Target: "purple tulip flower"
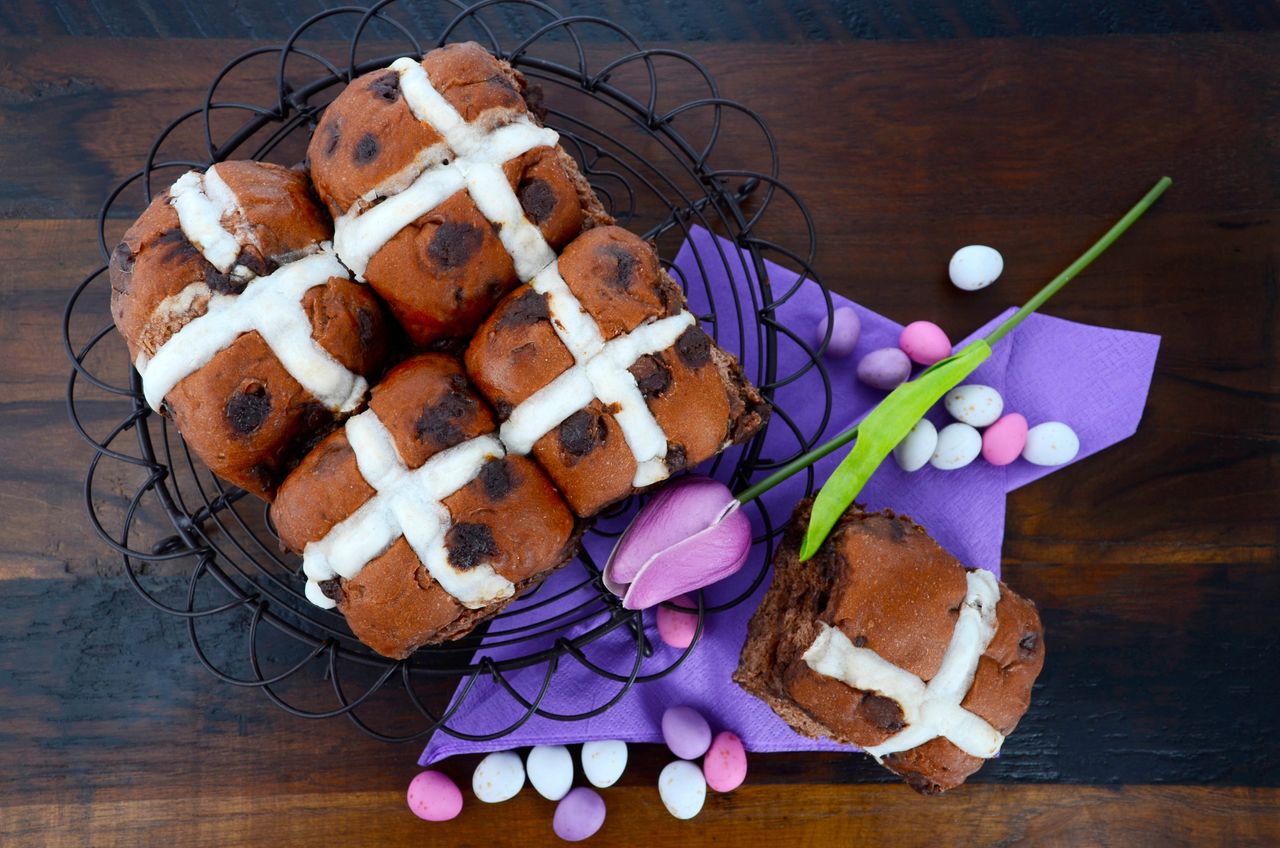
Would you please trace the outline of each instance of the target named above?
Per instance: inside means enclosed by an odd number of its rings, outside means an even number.
[[[752,542],[750,521],[739,509],[741,504],[724,484],[708,477],[688,476],[669,483],[639,511],[615,547],[603,572],[604,586],[623,599],[623,606],[628,609],[644,609],[686,593],[705,587],[737,572],[746,561]]]

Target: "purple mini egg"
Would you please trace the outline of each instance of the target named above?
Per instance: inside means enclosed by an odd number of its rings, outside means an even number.
[[[697,758],[707,751],[711,741],[711,732],[708,722],[699,712],[691,707],[682,705],[669,708],[663,714],[661,724],[663,738],[672,753],[683,759],[690,760]]]
[[[897,348],[882,348],[865,355],[858,364],[856,373],[859,380],[870,387],[885,391],[891,391],[910,377],[911,363],[906,353]]]
[[[849,356],[853,351],[859,338],[861,329],[860,320],[856,311],[850,307],[841,307],[834,310],[831,336],[824,354],[831,359],[840,359]],[[828,318],[825,314],[819,323],[814,345],[820,345],[826,336],[828,325]]]
[[[553,829],[557,836],[566,841],[574,842],[584,840],[595,834],[603,825],[606,814],[605,803],[599,793],[587,787],[574,788],[560,800],[556,808],[553,819]]]
[[[659,606],[655,614],[657,630],[661,639],[666,645],[682,650],[688,648],[693,642],[698,626],[698,614]],[[673,599],[670,603],[686,608],[697,608],[697,603],[688,595],[681,595]]]
[[[912,361],[925,366],[931,365],[951,355],[952,346],[945,332],[936,324],[926,321],[917,321],[905,326],[899,338],[899,347]]]
[[[407,800],[410,810],[421,819],[438,822],[451,820],[459,814],[463,805],[462,793],[455,783],[445,774],[435,771],[423,771],[413,778],[408,787]]]
[[[703,771],[708,786],[716,792],[728,792],[737,788],[744,782],[747,771],[747,762],[745,749],[740,737],[729,731],[722,731],[715,736],[704,760]]]

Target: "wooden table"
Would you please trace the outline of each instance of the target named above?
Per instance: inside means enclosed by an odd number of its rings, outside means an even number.
[[[931,315],[961,333],[1035,290],[1163,173],[1176,183],[1154,211],[1049,311],[1063,317],[1164,336],[1144,423],[1131,441],[1017,492],[1009,499],[1005,580],[1041,605],[1051,650],[1029,714],[1000,759],[959,791],[928,800],[889,780],[861,756],[781,755],[753,757],[749,783],[684,824],[664,813],[653,785],[664,758],[656,749],[638,749],[621,786],[607,791],[610,817],[595,842],[725,844],[1233,844],[1280,844],[1280,700],[1277,696],[1280,521],[1280,162],[1279,14],[1272,3],[1143,4],[1071,14],[1033,3],[820,3],[811,10],[724,1],[639,21],[619,3],[594,4],[651,41],[672,40],[708,65],[727,96],[744,100],[770,121],[783,152],[783,176],[810,203],[821,236],[818,268],[832,288],[900,321]],[[282,2],[192,5],[164,14],[155,3],[17,0],[0,9],[0,366],[5,392],[0,459],[0,845],[539,844],[550,839],[551,806],[529,791],[497,809],[471,803],[456,822],[429,826],[408,814],[403,799],[418,749],[373,743],[345,722],[300,723],[253,693],[220,684],[195,662],[181,623],[145,606],[85,521],[80,485],[90,453],[66,424],[60,320],[68,290],[99,261],[93,220],[105,190],[136,165],[160,125],[199,99],[213,72],[254,38],[280,39],[298,13]],[[964,296],[942,282],[950,251],[972,241],[1000,246],[1009,270],[993,290]],[[443,766],[465,784],[473,759]]]

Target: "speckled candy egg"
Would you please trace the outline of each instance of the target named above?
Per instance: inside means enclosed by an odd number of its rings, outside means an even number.
[[[594,786],[601,788],[612,786],[620,777],[624,771],[628,760],[628,749],[626,743],[620,740],[594,740],[583,743],[581,754],[583,772],[589,782]]]
[[[698,617],[696,613],[689,613],[659,605],[655,613],[656,625],[659,636],[666,645],[682,650],[692,645],[698,626]],[[686,608],[697,608],[697,603],[688,595],[681,595],[673,599],[670,603]]]
[[[558,801],[568,793],[572,785],[574,771],[572,758],[567,748],[563,746],[535,746],[530,752],[527,759],[526,768],[529,781],[538,793],[549,800]]]
[[[737,735],[729,731],[722,731],[715,736],[704,759],[703,770],[707,786],[718,792],[728,792],[737,788],[744,782],[747,771],[747,762],[745,749],[741,740]]]
[[[456,817],[461,811],[463,804],[462,794],[458,787],[448,776],[436,771],[423,771],[413,778],[407,790],[407,800],[410,810],[419,818],[429,821],[447,821]]]
[[[824,354],[830,359],[840,359],[849,356],[853,351],[860,335],[861,326],[859,317],[856,311],[850,307],[841,307],[834,310],[831,336]],[[819,323],[815,339],[815,346],[820,345],[826,336],[828,325],[828,318],[825,314]]]
[[[661,725],[663,738],[670,750],[679,757],[688,760],[697,758],[706,752],[711,742],[711,731],[706,719],[696,710],[688,706],[676,706],[667,709],[662,716]]]
[[[1002,466],[1010,464],[1020,456],[1026,443],[1028,432],[1027,420],[1019,413],[1010,413],[1002,417],[984,431],[982,437],[982,456],[989,463],[996,466]]]
[[[862,358],[857,366],[856,373],[859,380],[870,387],[889,392],[908,379],[911,373],[911,362],[907,355],[897,348],[882,348],[869,353]]]
[[[957,250],[949,262],[949,275],[952,282],[956,287],[966,291],[975,291],[987,287],[997,279],[1003,270],[1003,259],[1000,253],[991,247],[983,245],[970,245]]]
[[[956,420],[977,428],[985,427],[994,423],[1003,412],[1004,404],[1001,395],[992,387],[979,384],[965,384],[952,389],[945,396],[944,404],[948,413]]]
[[[489,754],[480,761],[473,774],[472,784],[473,792],[480,801],[488,803],[499,803],[514,797],[523,788],[525,781],[525,770],[519,754],[513,751],[497,751]]]
[[[579,787],[570,791],[559,801],[553,817],[553,831],[563,840],[573,842],[584,840],[595,834],[602,827],[606,813],[605,803],[601,796],[593,790],[585,787]]]
[[[921,419],[912,428],[899,444],[895,447],[893,452],[896,462],[904,471],[915,472],[928,463],[932,457],[937,446],[938,434],[936,427],[927,419]]]
[[[674,817],[684,820],[691,819],[701,811],[705,800],[707,786],[702,770],[695,764],[686,760],[677,760],[667,765],[660,774],[658,787],[660,796],[666,808]]]
[[[1069,462],[1077,456],[1080,446],[1078,436],[1068,425],[1060,422],[1046,422],[1031,428],[1028,432],[1022,455],[1027,461],[1040,466],[1057,466]]]
[[[927,321],[917,321],[905,326],[899,338],[899,347],[913,361],[922,365],[931,365],[951,355],[952,346],[945,332],[937,325]]]
[[[979,455],[982,445],[981,435],[975,428],[967,424],[957,422],[944,427],[938,434],[938,441],[933,455],[930,460],[931,465],[940,470],[956,470],[969,465]]]

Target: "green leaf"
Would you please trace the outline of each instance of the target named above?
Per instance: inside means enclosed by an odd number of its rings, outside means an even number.
[[[991,348],[985,340],[978,340],[968,345],[958,353],[932,366],[915,379],[897,387],[860,422],[858,435],[853,447],[822,488],[815,501],[800,554],[801,561],[810,558],[818,549],[845,510],[855,499],[870,477],[893,449],[940,398],[957,385],[991,355]]]

